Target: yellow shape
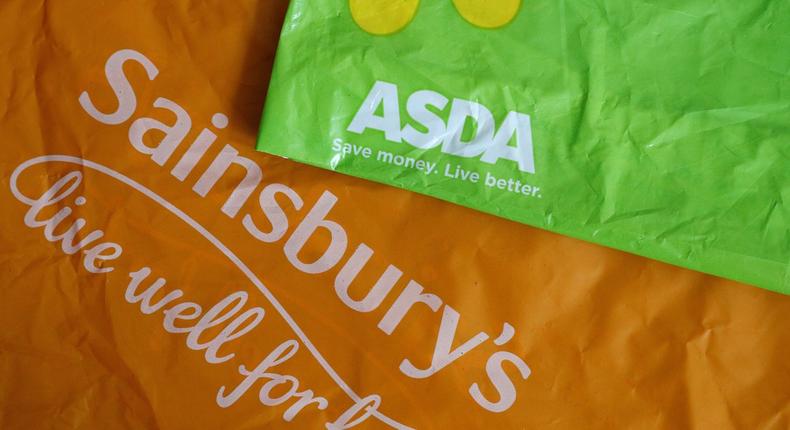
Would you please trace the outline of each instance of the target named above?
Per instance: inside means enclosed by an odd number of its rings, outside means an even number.
[[[415,14],[420,0],[350,0],[349,3],[352,16],[355,22],[364,30],[369,33],[376,35],[385,35],[397,32],[403,28],[411,21]]]
[[[483,28],[495,28],[503,26],[510,22],[516,16],[521,4],[521,0],[453,0],[455,7],[465,20],[476,26]]]

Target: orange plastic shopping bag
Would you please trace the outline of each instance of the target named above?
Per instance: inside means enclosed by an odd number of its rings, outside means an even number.
[[[790,301],[788,297],[548,233],[404,191],[322,171],[253,151],[285,1],[195,2],[30,2],[9,0],[0,5],[0,49],[5,59],[0,76],[0,429],[75,428],[248,429],[257,428],[497,428],[788,428],[790,424]]]

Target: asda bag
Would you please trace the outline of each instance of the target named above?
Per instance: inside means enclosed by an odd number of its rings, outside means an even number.
[[[294,0],[285,21],[257,149],[291,159],[419,192],[527,224],[697,270],[739,280],[784,293],[790,292],[790,210],[786,203],[790,197],[790,73],[789,2],[630,1],[458,0],[424,1]]]

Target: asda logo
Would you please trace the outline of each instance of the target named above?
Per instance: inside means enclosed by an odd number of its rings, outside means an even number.
[[[531,128],[529,115],[513,111],[509,112],[498,126],[490,110],[478,102],[455,98],[451,100],[439,93],[429,90],[416,91],[407,98],[405,112],[418,127],[402,123],[398,87],[394,84],[377,80],[356,113],[347,130],[361,135],[371,130],[382,131],[386,140],[396,143],[405,143],[419,149],[428,150],[440,148],[443,153],[464,158],[479,158],[483,163],[495,164],[501,159],[513,161],[522,172],[535,173]],[[449,106],[449,115],[444,114]]]

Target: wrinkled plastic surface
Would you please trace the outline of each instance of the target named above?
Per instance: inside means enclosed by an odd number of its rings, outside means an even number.
[[[287,423],[281,417],[292,402],[268,408],[259,402],[260,380],[233,405],[222,409],[215,401],[219,389],[240,383],[239,365],[254,366],[276,346],[297,336],[270,301],[225,254],[190,225],[142,192],[86,163],[98,163],[149,189],[193,219],[233,252],[270,291],[336,372],[358,395],[381,394],[381,412],[411,427],[421,429],[739,428],[786,429],[789,424],[790,298],[525,226],[396,188],[316,169],[252,150],[285,4],[272,1],[225,1],[43,2],[11,0],[0,3],[0,51],[6,60],[0,70],[0,419],[1,429],[315,429],[336,418],[353,403],[300,342],[294,358],[272,370],[297,376],[302,386],[329,400],[328,409],[307,408]],[[328,190],[339,199],[326,217],[344,226],[351,247],[364,243],[376,251],[354,285],[352,296],[361,297],[390,263],[403,270],[403,278],[378,309],[364,314],[344,306],[333,289],[339,266],[319,276],[302,273],[283,256],[284,243],[317,200]],[[226,362],[209,364],[204,351],[187,348],[187,335],[165,332],[161,310],[146,314],[125,299],[130,272],[150,267],[146,287],[160,276],[167,281],[155,300],[179,288],[185,299],[208,308],[235,291],[249,294],[245,308],[262,307],[267,313],[256,329],[221,347],[217,355],[236,354]],[[12,173],[27,161],[52,154],[83,159],[83,165],[54,161],[24,168],[14,182],[27,197],[39,195],[69,173],[81,172],[83,181],[70,197],[36,215],[41,222],[65,207],[76,211],[63,222],[86,219],[80,238],[97,229],[124,248],[121,257],[105,263],[113,272],[94,274],[84,269],[84,253],[65,254],[59,241],[47,241],[43,227],[28,227],[24,218],[30,207],[11,194]],[[263,231],[267,227],[257,200],[261,185],[233,219],[220,210],[245,173],[234,168],[202,198],[192,188],[226,144],[262,168],[263,184],[282,183],[303,197],[303,210],[286,209],[289,227],[283,239],[269,244],[253,238],[241,223],[249,214]],[[414,279],[461,314],[454,348],[481,331],[498,336],[505,321],[515,329],[513,338],[500,347],[489,340],[428,379],[415,380],[398,370],[406,357],[422,368],[429,364],[442,315],[418,308],[389,336],[376,327],[408,280]],[[78,102],[84,90],[103,112],[113,112],[119,104],[104,75],[107,58],[125,48],[144,54],[159,70],[152,81],[139,63],[123,66],[138,100],[132,118],[118,125],[103,124],[90,117]],[[191,115],[191,132],[162,166],[128,142],[131,123],[145,117],[173,125],[174,113],[152,105],[160,97],[173,101]],[[494,414],[480,408],[469,395],[469,386],[478,381],[487,397],[496,399],[485,373],[486,359],[499,350],[513,351],[529,365],[532,375],[521,381],[512,367],[506,371],[515,382],[516,401],[507,411]],[[230,120],[206,155],[182,181],[170,174],[215,112],[226,113]],[[154,148],[164,135],[151,132],[143,142]],[[371,419],[356,428],[388,428]],[[179,320],[176,325],[188,328],[194,321]],[[66,223],[52,233],[64,233]]]
[[[790,56],[790,3],[783,1],[608,1],[398,1],[294,0],[286,18],[258,146],[260,150],[310,164],[412,190],[520,222],[660,260],[790,294],[790,209],[786,203],[790,197]],[[516,162],[481,152],[491,135],[473,140],[473,120],[455,128],[450,118],[456,100],[474,101],[471,115],[480,125],[489,110],[499,131],[509,111],[530,116],[534,170],[519,168]],[[367,99],[380,119],[398,117],[385,133],[376,128],[352,127],[353,120]],[[397,101],[386,106],[380,98],[366,99],[376,80],[397,86]],[[422,104],[411,96],[426,89],[440,95],[418,121]],[[434,130],[433,140],[412,139],[419,147],[409,143],[408,126],[424,136]],[[456,132],[465,136],[457,147],[448,144]],[[413,167],[418,159],[436,169]],[[468,178],[473,172],[480,176],[476,183]],[[358,151],[372,149],[368,157]]]

